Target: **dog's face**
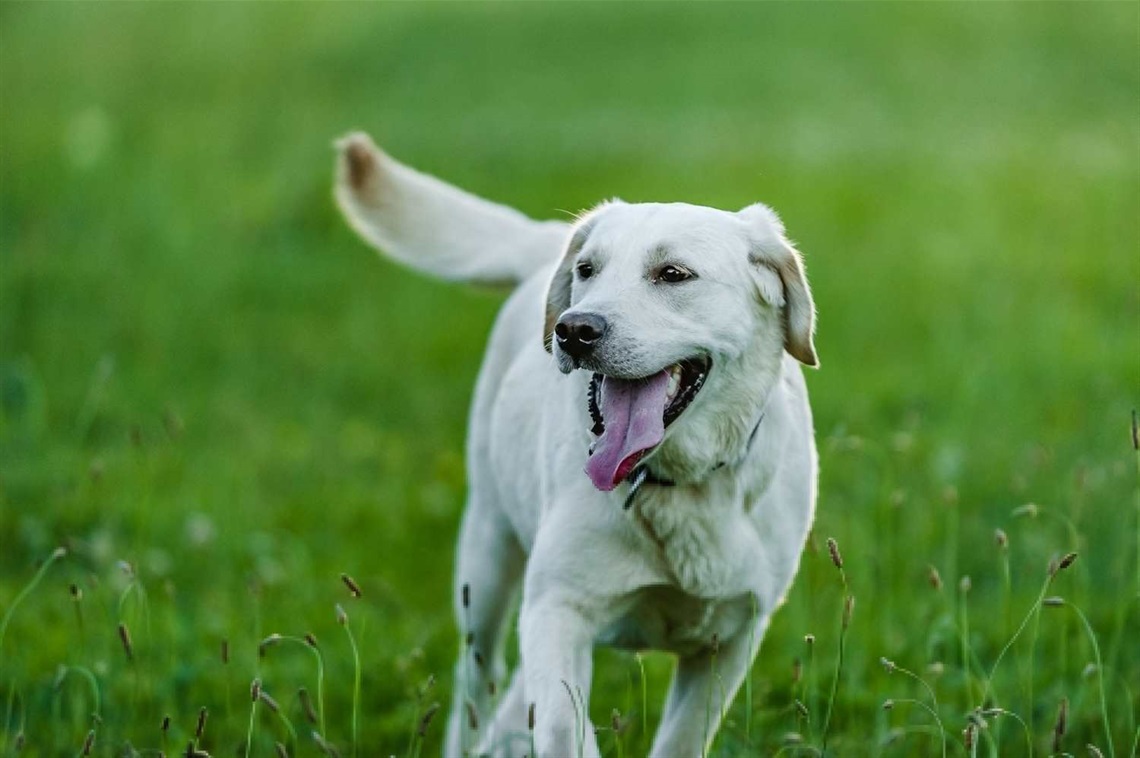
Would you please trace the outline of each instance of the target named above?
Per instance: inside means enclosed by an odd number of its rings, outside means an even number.
[[[736,214],[687,204],[605,204],[583,218],[573,233],[548,293],[545,340],[564,374],[580,368],[593,373],[587,405],[598,437],[586,469],[598,489],[611,490],[666,439],[701,415],[721,412],[721,405],[704,398],[738,390],[750,380],[741,373],[758,359],[777,366],[783,349],[807,365],[817,365],[812,339],[813,305],[799,255],[786,239],[779,219],[767,206],[753,205]]]

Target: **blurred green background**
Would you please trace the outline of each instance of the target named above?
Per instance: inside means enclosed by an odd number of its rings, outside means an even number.
[[[326,736],[349,753],[354,665],[333,604],[343,604],[362,653],[359,754],[410,754],[415,722],[430,702],[447,701],[458,638],[448,605],[453,543],[462,503],[464,419],[485,336],[503,295],[430,281],[376,258],[346,227],[331,204],[332,139],[360,127],[404,162],[538,217],[563,217],[603,199],[682,200],[734,209],[761,199],[778,209],[805,254],[819,309],[820,372],[809,372],[822,464],[818,527],[787,606],[777,615],[754,672],[752,713],[739,697],[713,753],[747,755],[819,751],[838,646],[842,591],[822,539],[838,538],[857,602],[829,731],[834,755],[933,755],[941,748],[930,714],[911,704],[881,710],[884,698],[929,697],[916,682],[877,665],[882,655],[926,678],[937,694],[949,741],[957,743],[993,665],[1038,596],[1050,558],[1075,549],[1081,558],[1050,587],[1089,615],[1104,661],[1089,673],[1096,651],[1071,608],[1048,608],[1017,637],[994,679],[996,703],[1023,718],[1034,750],[1047,754],[1060,699],[1071,700],[1065,750],[1108,749],[1099,684],[1118,755],[1133,744],[1140,679],[1137,463],[1128,437],[1129,413],[1140,397],[1140,7],[1134,3],[976,4],[43,5],[4,2],[0,13],[0,608],[11,620],[0,643],[0,738],[30,755],[75,754],[99,709],[95,754],[185,746],[201,705],[212,714],[201,746],[217,755],[245,754],[251,677],[260,676],[302,737],[290,754],[317,755],[295,688],[316,689],[313,656],[289,643],[256,655],[264,635],[316,633],[326,661]],[[665,656],[647,656],[648,715],[635,658],[601,653],[591,708],[600,727],[617,707],[629,724],[598,737],[607,755],[644,755],[671,664]],[[982,754],[1021,755],[1031,750],[1015,720],[991,718]],[[254,755],[287,738],[282,719],[258,709]],[[70,550],[14,609],[16,597],[58,544]],[[427,731],[424,754],[438,754],[443,715]],[[131,629],[134,658],[127,660],[115,628]],[[364,598],[348,597],[340,572],[363,585]]]

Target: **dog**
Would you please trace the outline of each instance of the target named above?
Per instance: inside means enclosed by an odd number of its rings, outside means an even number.
[[[367,242],[410,267],[452,280],[516,285],[497,317],[475,389],[467,443],[468,498],[457,548],[454,607],[463,636],[444,751],[445,758],[473,755],[599,756],[599,748],[588,720],[593,646],[670,651],[678,660],[650,755],[669,758],[704,755],[758,650],[760,640],[793,581],[813,519],[818,466],[810,407],[800,364],[816,367],[815,310],[803,263],[775,212],[759,203],[735,213],[686,204],[605,202],[571,222],[537,221],[407,167],[380,150],[367,135],[357,132],[338,141],[335,198],[348,222]],[[501,697],[492,697],[493,684],[506,681],[503,639],[519,591],[520,662]]]

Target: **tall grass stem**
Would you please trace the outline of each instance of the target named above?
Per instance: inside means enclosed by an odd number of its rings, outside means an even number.
[[[648,732],[647,683],[644,662],[643,658],[640,652],[636,652],[635,657],[639,670],[641,691],[641,710],[642,732],[643,738],[648,738]]]
[[[361,667],[359,650],[348,620],[346,619],[342,624],[348,638],[352,652],[354,665],[353,697],[351,718],[352,726],[352,738],[353,742],[352,755],[356,758],[358,747],[358,735],[359,709],[361,686]],[[323,715],[323,702],[321,706]]]
[[[9,606],[0,622],[0,655],[2,655],[3,644],[8,626],[15,610],[28,595],[35,589],[54,563],[66,556],[67,550],[63,547],[57,547],[50,555],[28,583],[15,598]]]
[[[1092,645],[1097,669],[1097,677],[1100,699],[1102,721],[1109,752],[1109,758],[1115,758],[1114,742],[1110,726],[1108,710],[1108,702],[1106,696],[1104,682],[1104,671],[1099,644],[1096,636],[1084,613],[1076,606],[1067,601],[1063,601],[1065,606],[1075,613],[1082,624]]]

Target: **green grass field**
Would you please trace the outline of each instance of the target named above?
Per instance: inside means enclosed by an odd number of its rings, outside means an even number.
[[[822,466],[818,524],[787,605],[776,616],[751,678],[751,707],[742,691],[713,749],[714,756],[820,755],[932,756],[945,754],[966,755],[963,732],[979,704],[1013,713],[978,715],[977,756],[1051,755],[1060,701],[1069,701],[1063,754],[1135,755],[1140,674],[1140,488],[1129,426],[1140,388],[1140,5],[1124,3],[996,4],[106,5],[0,5],[0,615],[0,754],[77,755],[94,724],[94,755],[182,755],[205,706],[209,710],[200,749],[221,757],[253,754],[320,755],[296,690],[318,695],[316,655],[288,640],[257,654],[266,635],[316,635],[324,664],[324,736],[346,756],[439,754],[444,714],[414,736],[425,708],[448,700],[459,637],[450,615],[451,556],[462,502],[465,415],[486,332],[503,295],[429,281],[377,259],[344,225],[330,202],[333,137],[363,127],[401,160],[537,216],[565,215],[605,198],[678,199],[735,209],[760,199],[777,207],[806,256],[819,310],[820,371],[809,373]],[[647,654],[643,672],[635,657],[600,651],[591,711],[607,756],[645,754],[672,661]],[[838,539],[855,603],[834,698],[844,592],[824,541]],[[339,602],[360,649],[359,699],[349,638],[336,621]],[[17,605],[18,596],[58,545],[68,550]],[[253,677],[280,703],[280,715],[249,699]],[[1073,550],[1080,556],[1043,590],[1050,562]],[[350,597],[340,573],[359,581],[364,597]],[[118,625],[132,635],[128,659]]]

